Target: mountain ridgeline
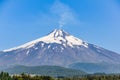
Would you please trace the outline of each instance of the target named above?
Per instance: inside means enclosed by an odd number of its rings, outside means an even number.
[[[93,44],[88,43],[82,40],[71,35],[63,30],[59,29],[56,29],[47,35],[43,37],[32,41],[17,47],[1,51],[0,54],[0,65],[3,66],[19,65],[32,66],[42,66],[46,65],[51,66],[60,66],[75,69],[81,70],[92,73],[97,72],[116,73],[116,72],[119,73],[120,71],[119,66],[120,68],[120,54],[118,54],[114,52],[100,47]],[[105,65],[106,64],[108,65]]]

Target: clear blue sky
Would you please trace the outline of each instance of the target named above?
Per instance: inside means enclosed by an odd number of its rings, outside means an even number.
[[[53,30],[53,29],[61,27],[61,28],[75,36],[88,42],[91,43],[95,44],[110,50],[120,53],[120,0],[0,0],[0,50],[2,50],[18,46],[27,42],[41,37],[47,34]]]

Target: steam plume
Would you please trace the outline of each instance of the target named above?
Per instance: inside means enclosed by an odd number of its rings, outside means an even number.
[[[74,11],[68,6],[64,4],[59,1],[56,1],[53,5],[51,9],[52,13],[54,13],[57,17],[58,15],[59,20],[58,18],[58,26],[59,28],[63,28],[64,26],[68,24],[73,24],[71,23],[75,24],[76,22],[80,22],[79,21],[76,17],[76,15]]]

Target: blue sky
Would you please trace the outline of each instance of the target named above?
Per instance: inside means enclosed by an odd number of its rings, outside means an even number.
[[[95,44],[110,50],[120,53],[120,4],[120,0],[0,0],[0,50],[2,50],[18,46],[27,42],[41,37],[44,36],[50,32],[54,29],[61,27],[61,28],[75,36],[88,42],[91,43]]]

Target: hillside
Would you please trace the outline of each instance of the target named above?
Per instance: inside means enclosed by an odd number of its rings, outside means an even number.
[[[24,72],[25,73],[30,74],[34,74],[48,76],[52,76],[56,77],[61,76],[73,76],[77,75],[82,76],[80,75],[85,75],[86,73],[80,70],[71,69],[57,66],[16,66],[9,68],[4,70],[4,71],[9,73],[12,74],[20,74]]]

